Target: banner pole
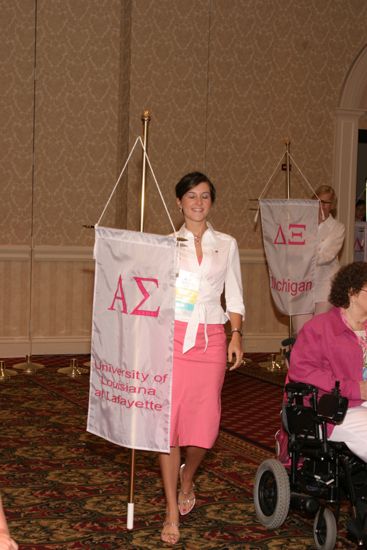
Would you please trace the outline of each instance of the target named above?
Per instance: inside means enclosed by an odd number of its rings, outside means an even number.
[[[285,141],[286,149],[286,154],[285,152],[286,158],[286,188],[287,198],[289,201],[291,193],[290,188],[290,142],[288,138],[287,137]],[[290,314],[289,319],[288,335],[290,339],[292,336],[293,331],[292,322],[292,317]]]
[[[142,115],[143,129],[143,145],[144,147],[142,161],[142,167],[141,190],[141,203],[140,226],[140,232],[143,232],[144,228],[145,199],[146,179],[146,167],[147,163],[146,159],[146,155],[148,148],[148,128],[151,117],[150,116],[150,112],[147,110],[145,110]]]
[[[130,449],[130,470],[129,491],[127,511],[127,529],[132,531],[134,523],[134,495],[135,473],[135,449]]]
[[[141,195],[140,229],[140,233],[144,231],[145,196],[146,182],[146,172],[147,158],[146,156],[148,148],[148,127],[151,119],[150,112],[145,109],[141,118],[143,125],[143,145],[144,147],[142,159]],[[127,511],[127,529],[132,530],[134,523],[134,496],[135,474],[135,463],[136,453],[134,447],[130,452],[130,468],[129,491]]]
[[[36,161],[35,140],[36,116],[36,89],[37,81],[35,76],[33,82],[33,117],[32,162],[31,185],[31,208],[30,233],[29,288],[29,301],[28,305],[29,309],[28,324],[29,353],[26,357],[25,362],[14,364],[13,367],[17,369],[23,370],[25,374],[33,375],[38,370],[45,367],[41,364],[32,361],[33,349],[33,326],[32,319],[33,309],[34,275],[34,200],[35,178],[35,165]],[[34,75],[36,75],[37,67],[37,31],[38,9],[37,0],[35,1],[34,24]]]

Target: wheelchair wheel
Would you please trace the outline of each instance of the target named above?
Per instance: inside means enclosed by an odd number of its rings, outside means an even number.
[[[277,459],[267,459],[258,468],[255,479],[254,494],[254,501],[256,516],[261,524],[270,529],[275,529],[283,524],[289,512],[290,498],[290,488],[288,475],[283,465]]]
[[[335,517],[333,513],[330,509],[326,508],[322,509],[320,508],[315,517],[313,528],[313,533],[314,537],[315,545],[318,550],[333,550],[335,547],[337,535],[337,526]]]

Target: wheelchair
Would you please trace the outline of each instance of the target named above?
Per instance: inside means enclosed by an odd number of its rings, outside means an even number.
[[[259,522],[268,529],[276,529],[284,523],[291,509],[314,516],[313,529],[314,542],[317,549],[331,550],[335,547],[337,536],[337,527],[341,506],[344,501],[349,501],[350,515],[347,526],[349,536],[356,542],[358,548],[367,548],[367,464],[353,454],[344,443],[329,441],[327,437],[328,424],[338,424],[343,421],[348,407],[348,400],[340,395],[338,381],[332,392],[319,396],[318,388],[310,384],[288,382],[285,387],[285,398],[282,409],[282,429],[278,432],[277,459],[270,458],[261,463],[257,470],[254,487],[254,502],[256,515]]]

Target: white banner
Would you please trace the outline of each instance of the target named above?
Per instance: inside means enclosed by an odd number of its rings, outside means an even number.
[[[367,249],[366,244],[367,238],[366,240],[367,232],[367,222],[355,222],[354,243],[354,261],[367,261]]]
[[[266,199],[268,200],[260,200],[260,206],[264,247],[269,270],[270,288],[276,306],[281,313],[288,315],[305,314],[314,312],[314,278],[316,259],[318,223],[319,201],[298,199],[278,200]]]
[[[170,442],[170,416],[175,296],[175,273],[176,245],[175,238],[136,232],[96,227],[95,256],[96,263],[95,276],[89,405],[87,431],[124,447],[163,452],[169,452]]]

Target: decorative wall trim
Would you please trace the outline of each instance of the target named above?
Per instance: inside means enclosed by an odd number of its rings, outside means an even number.
[[[32,356],[37,355],[70,354],[86,354],[90,353],[91,346],[91,342],[90,338],[45,338],[37,338],[32,340],[32,349],[30,350],[29,340],[23,338],[21,339],[14,338],[10,339],[0,338],[0,358],[25,357],[31,353]]]
[[[248,333],[245,332],[244,343],[245,357],[246,353],[257,352],[278,352],[281,347],[281,341],[289,336],[289,335],[285,328],[284,334],[274,333],[262,333],[261,335]]]
[[[241,249],[239,250],[240,260],[241,264],[265,264],[266,260],[265,255],[263,249]]]
[[[85,246],[55,246],[43,245],[41,246],[35,246],[33,252],[33,257],[35,261],[93,261],[93,247]],[[26,261],[30,259],[31,251],[31,247],[27,245],[0,245],[0,261]]]
[[[25,245],[0,245],[0,261],[28,261],[30,254],[30,247]]]
[[[94,261],[93,256],[93,247],[85,246],[58,246],[42,245],[40,246],[35,246],[33,257],[35,261]],[[28,260],[30,257],[30,246],[24,245],[0,245],[0,261],[17,260]],[[265,264],[266,261],[263,249],[240,249],[239,252],[241,264]]]
[[[32,343],[32,355],[74,354],[90,354],[91,342],[90,338],[44,338],[35,338]],[[271,333],[255,334],[245,333],[244,342],[245,353],[258,352],[276,352],[280,349],[282,339],[287,338],[289,333],[284,332],[284,334]],[[25,339],[4,339],[0,338],[0,358],[21,357],[26,357],[30,352],[30,348],[29,341]]]
[[[34,250],[34,257],[35,261],[93,261],[93,247],[85,246],[49,246],[43,245],[41,246],[36,246]]]

